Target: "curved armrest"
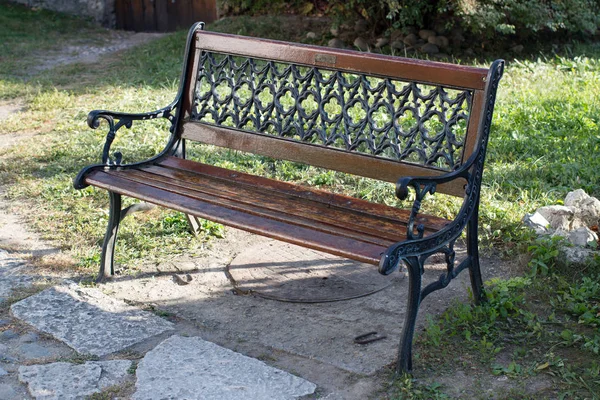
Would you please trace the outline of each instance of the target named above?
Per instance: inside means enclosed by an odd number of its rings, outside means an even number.
[[[424,192],[434,193],[437,185],[449,182],[458,178],[468,179],[469,177],[468,168],[459,168],[461,169],[438,176],[422,177],[401,177],[396,183],[395,195],[401,200],[405,200],[408,196],[408,187],[412,186],[417,194],[420,192],[421,188],[429,188]]]
[[[415,191],[415,198],[407,224],[407,229],[406,236],[408,241],[419,240],[423,238],[425,227],[421,224],[417,225],[415,235],[415,220],[420,210],[421,203],[427,194],[434,194],[436,190],[437,185],[451,181],[458,178],[469,179],[469,175],[468,168],[461,168],[457,170],[443,175],[431,177],[404,177],[397,180],[395,195],[401,200],[405,200],[408,196],[408,187],[412,186]]]
[[[93,129],[97,129],[100,125],[100,119],[107,121],[109,125],[109,130],[107,134],[102,156],[102,164],[109,165],[119,165],[121,161],[122,157],[120,153],[115,153],[115,161],[111,160],[109,156],[110,148],[118,130],[124,125],[129,129],[132,125],[134,120],[147,120],[159,118],[167,118],[171,123],[171,133],[173,129],[175,102],[168,106],[155,111],[144,113],[127,113],[102,110],[96,110],[89,112],[87,120],[88,126]]]

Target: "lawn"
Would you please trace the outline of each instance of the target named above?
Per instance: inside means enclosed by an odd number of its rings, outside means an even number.
[[[523,277],[489,283],[488,304],[477,307],[454,304],[440,320],[431,320],[426,333],[417,340],[417,374],[434,369],[439,375],[458,361],[491,374],[505,375],[516,380],[542,374],[552,377],[561,396],[591,398],[600,395],[600,365],[597,361],[600,348],[600,287],[597,264],[580,274],[563,274],[554,265],[556,242],[535,240],[521,222],[522,216],[542,205],[559,204],[568,191],[580,188],[600,198],[600,44],[568,43],[555,53],[508,60],[505,75],[500,85],[482,192],[480,219],[482,249],[491,254],[514,258],[525,253],[548,268],[535,274],[525,269]],[[37,72],[34,68],[40,49],[57,50],[60,42],[86,40],[99,44],[107,32],[78,19],[42,11],[34,11],[0,2],[0,101],[19,101],[25,110],[1,122],[0,138],[19,135],[25,138],[12,148],[0,148],[0,183],[13,209],[25,216],[34,228],[60,245],[71,259],[60,268],[91,276],[99,264],[99,245],[107,222],[107,194],[91,188],[76,192],[70,183],[80,168],[100,160],[104,132],[88,129],[85,120],[89,110],[151,111],[169,104],[176,94],[186,32],[172,33],[150,44],[107,56],[95,64],[74,64]],[[116,258],[126,273],[134,273],[138,264],[182,253],[192,254],[201,251],[204,242],[223,235],[222,226],[205,221],[201,240],[189,236],[183,215],[158,209],[123,222]],[[402,205],[394,198],[392,185],[274,160],[201,146],[193,148],[195,157],[217,164],[296,182],[323,186],[373,201]],[[165,122],[152,121],[121,130],[113,148],[122,150],[129,160],[145,158],[161,150],[167,138]],[[293,30],[282,30],[278,22],[270,17],[242,18],[219,21],[207,29],[300,41],[304,36]],[[421,386],[408,378],[397,380],[392,398],[444,398],[443,387],[434,384]],[[446,216],[456,212],[457,201],[443,196],[425,204],[424,208]],[[488,65],[497,55],[489,55],[489,60],[463,60],[467,64]],[[509,351],[509,362],[497,361]],[[459,361],[451,355],[462,354]]]

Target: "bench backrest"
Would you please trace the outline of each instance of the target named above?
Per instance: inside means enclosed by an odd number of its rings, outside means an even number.
[[[478,147],[485,113],[485,93],[488,75],[487,69],[274,41],[196,30],[188,54],[186,79],[183,85],[182,115],[178,131],[182,138],[286,160],[294,161],[391,182],[403,176],[427,176],[444,174],[459,169]],[[454,182],[438,186],[438,191],[464,196],[464,182]]]

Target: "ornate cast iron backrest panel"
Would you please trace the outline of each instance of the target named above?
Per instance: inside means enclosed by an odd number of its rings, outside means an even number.
[[[203,51],[199,63],[191,120],[219,126],[236,128],[248,132],[272,135],[307,143],[330,147],[395,160],[436,167],[448,171],[457,169],[461,164],[473,94],[471,90],[450,88],[352,73]]]

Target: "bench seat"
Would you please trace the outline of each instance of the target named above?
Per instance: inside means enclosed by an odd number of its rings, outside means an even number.
[[[406,224],[409,218],[410,211],[358,199],[312,188],[243,173],[174,157],[167,157],[161,161],[127,170],[97,170],[86,176],[86,183],[114,192],[237,228],[328,253],[375,265],[379,263],[382,253],[396,242],[406,240]],[[420,214],[415,221],[423,225],[427,235],[440,230],[450,222],[443,218]]]

